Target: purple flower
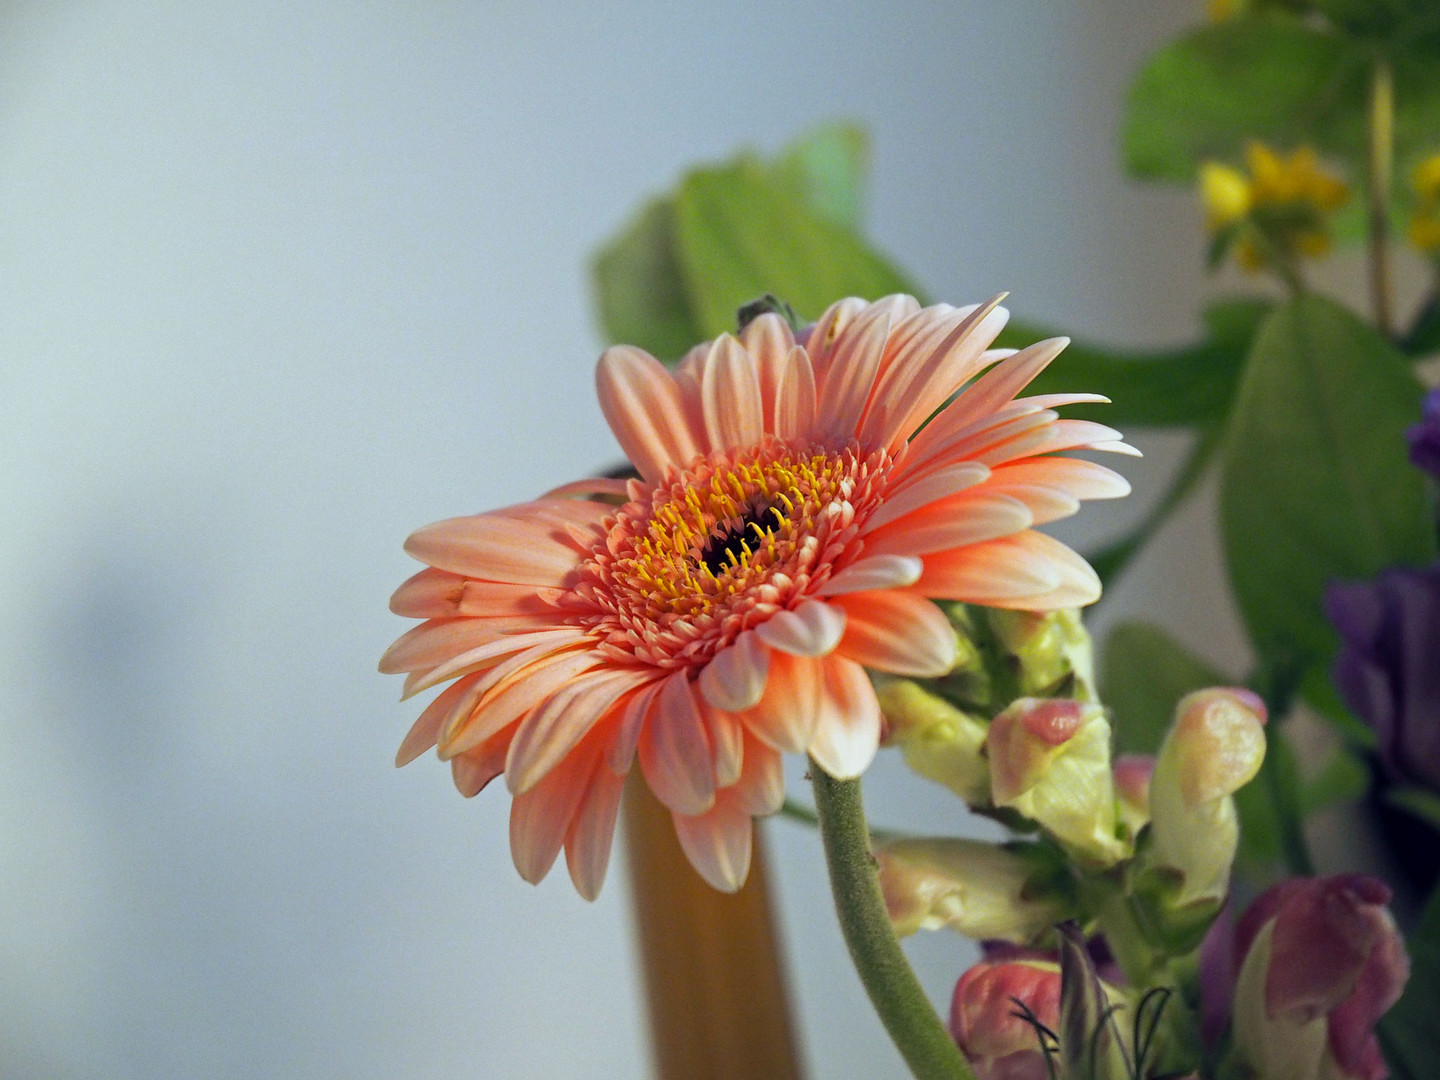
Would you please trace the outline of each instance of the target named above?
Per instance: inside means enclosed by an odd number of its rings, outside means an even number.
[[[1440,790],[1440,565],[1422,569],[1395,568],[1382,572],[1373,582],[1331,585],[1325,596],[1325,611],[1343,639],[1332,673],[1340,696],[1377,734],[1381,758],[1392,775]]]
[[[1427,393],[1423,401],[1422,421],[1408,429],[1406,435],[1410,450],[1410,460],[1416,466],[1440,478],[1440,387]]]

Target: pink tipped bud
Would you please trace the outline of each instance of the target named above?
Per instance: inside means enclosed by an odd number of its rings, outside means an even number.
[[[1117,808],[1121,822],[1127,827],[1132,839],[1149,820],[1149,797],[1151,780],[1155,767],[1155,758],[1150,755],[1123,755],[1116,759],[1112,770],[1117,798]]]
[[[1402,939],[1387,907],[1391,890],[1376,879],[1355,873],[1325,878],[1294,879],[1280,883],[1258,897],[1237,924],[1234,954],[1240,969],[1235,992],[1234,1021],[1237,1052],[1261,1075],[1327,1076],[1351,1080],[1383,1080],[1388,1074],[1374,1032],[1376,1023],[1400,997],[1409,974],[1409,962]]]
[[[987,743],[994,805],[1011,808],[1039,823],[1074,854],[1087,861],[1109,866],[1129,854],[1129,847],[1117,838],[1117,819],[1109,752],[1110,728],[1102,707],[1069,700],[1022,698],[1003,711],[991,724]]]
[[[1239,688],[1212,688],[1188,694],[1177,706],[1177,718],[1171,737],[1184,761],[1180,776],[1182,794],[1188,806],[1193,807],[1233,793],[1255,776],[1263,760],[1265,749],[1264,725],[1267,719],[1267,711],[1261,699],[1250,690]]]
[[[966,971],[957,984],[953,995],[950,1022],[951,1032],[974,1069],[978,1080],[1047,1080],[1049,1073],[1038,1031],[1024,1016],[1017,1002],[1023,1004],[1039,1023],[1053,1031],[1059,1028],[1061,989],[1060,967],[1056,962],[1029,961],[983,962]]]

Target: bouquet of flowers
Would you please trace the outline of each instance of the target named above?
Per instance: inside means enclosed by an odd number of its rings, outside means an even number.
[[[773,160],[750,155],[695,171],[646,206],[594,263],[601,322],[612,341],[595,372],[600,405],[629,464],[521,504],[423,527],[405,546],[425,567],[394,594],[393,611],[422,621],[386,652],[381,670],[406,674],[406,696],[442,686],[402,742],[401,765],[434,747],[466,796],[502,777],[513,798],[510,841],[519,874],[538,883],[561,854],[581,895],[600,892],[629,775],[633,815],[660,813],[707,888],[733,894],[752,872],[753,819],[781,812],[818,824],[843,934],[880,1019],[918,1078],[1111,1080],[1188,1076],[1237,1080],[1424,1079],[1440,1064],[1440,856],[1440,564],[1435,563],[1434,477],[1440,477],[1440,396],[1424,397],[1421,360],[1440,347],[1440,291],[1421,257],[1440,251],[1440,11],[1428,0],[1256,0],[1212,6],[1212,23],[1169,44],[1138,74],[1126,107],[1124,160],[1136,178],[1197,184],[1217,266],[1229,261],[1268,280],[1264,291],[1211,304],[1195,345],[1146,356],[1072,343],[1008,315],[1000,297],[962,307],[932,303],[859,233],[866,140],[851,126],[816,131]],[[1251,671],[1219,672],[1153,625],[1122,623],[1103,644],[1098,674],[1081,615],[1208,471],[1218,471],[1224,556],[1255,659]],[[1039,529],[1130,486],[1094,454],[1132,454],[1118,427],[1188,429],[1190,454],[1153,511],[1117,543],[1084,558]],[[861,775],[882,748],[1008,832],[1004,842],[872,831],[861,804]],[[983,960],[958,978],[947,1020],[922,993],[896,938],[920,931],[959,932],[983,943]],[[1307,285],[1308,262],[1350,241],[1365,243],[1371,295],[1364,315]],[[1316,811],[1334,806],[1369,824],[1390,862],[1352,846],[1318,860],[1305,824]],[[1391,280],[1401,234],[1430,291],[1402,325]],[[785,796],[785,753],[808,755],[814,810]],[[633,859],[643,905],[645,853]]]

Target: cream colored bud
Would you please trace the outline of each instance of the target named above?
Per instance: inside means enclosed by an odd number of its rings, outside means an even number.
[[[909,679],[878,680],[876,688],[883,716],[889,729],[889,742],[900,747],[907,765],[922,776],[944,785],[972,806],[988,805],[990,798],[989,768],[981,752],[989,729],[984,721],[970,716]]]
[[[1003,711],[991,724],[987,748],[991,769],[992,798],[996,806],[1011,808],[1039,823],[1073,854],[1088,862],[1110,865],[1129,855],[1131,849],[1117,837],[1117,813],[1110,759],[1111,730],[1102,707],[1064,699],[1022,698]]]
[[[990,628],[1006,652],[1013,657],[1018,668],[1018,696],[1063,696],[1089,702],[1097,701],[1092,640],[1083,623],[1078,609],[1064,609],[1043,613],[988,608],[986,614]]]
[[[949,928],[976,939],[1005,941],[1021,944],[1031,943],[1071,913],[1065,896],[1046,882],[1057,881],[1052,868],[1020,847],[1009,848],[974,840],[955,838],[909,838],[888,842],[876,849],[882,891],[897,934],[908,935],[919,929]]]

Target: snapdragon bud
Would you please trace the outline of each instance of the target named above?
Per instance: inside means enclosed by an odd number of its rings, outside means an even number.
[[[1238,843],[1238,820],[1232,794],[1256,775],[1264,759],[1266,708],[1252,691],[1228,687],[1196,691],[1179,701],[1176,719],[1159,752],[1150,785],[1150,846],[1144,857],[1148,867],[1161,868],[1175,878],[1175,887],[1167,902],[1175,909],[1203,903],[1217,910],[1225,895]]]
[[[967,714],[914,681],[901,679],[877,680],[876,690],[887,729],[887,742],[900,747],[907,765],[916,772],[949,788],[972,806],[988,805],[990,798],[989,768],[981,752],[989,729],[985,722]]]
[[[980,1080],[1048,1080],[1051,1074],[1041,1035],[1019,1006],[1023,1005],[1034,1021],[1054,1032],[1059,1028],[1061,984],[1060,966],[1053,961],[1019,960],[1011,961],[984,961],[967,970],[957,983],[952,1000],[949,1029]]]
[[[990,762],[992,798],[996,806],[1010,808],[1039,823],[1073,855],[1087,862],[1108,866],[1131,854],[1129,846],[1118,839],[1116,803],[1110,761],[1111,730],[1102,707],[1070,700],[1021,699],[999,714],[991,724],[986,749]]]
[[[1152,755],[1123,755],[1114,761],[1113,774],[1117,800],[1117,810],[1121,824],[1125,827],[1132,842],[1149,819],[1149,800],[1150,784],[1155,766],[1155,759]]]
[[[1355,873],[1326,878],[1291,879],[1272,887],[1256,899],[1237,925],[1234,954],[1239,967],[1233,1008],[1234,1053],[1255,1075],[1278,1080],[1383,1080],[1389,1074],[1373,1031],[1377,1022],[1400,997],[1409,974],[1409,959],[1388,907],[1391,891],[1379,880]]]
[[[876,849],[880,881],[889,914],[897,934],[904,936],[921,929],[950,928],[974,939],[1030,943],[1073,913],[1069,874],[1037,845],[1019,843],[1000,845],[960,838],[908,838],[884,843]]]
[[[1084,626],[1078,609],[1064,609],[1042,613],[995,608],[985,610],[989,627],[1016,671],[1016,696],[1069,697],[1088,702],[1097,702],[1092,640]]]

